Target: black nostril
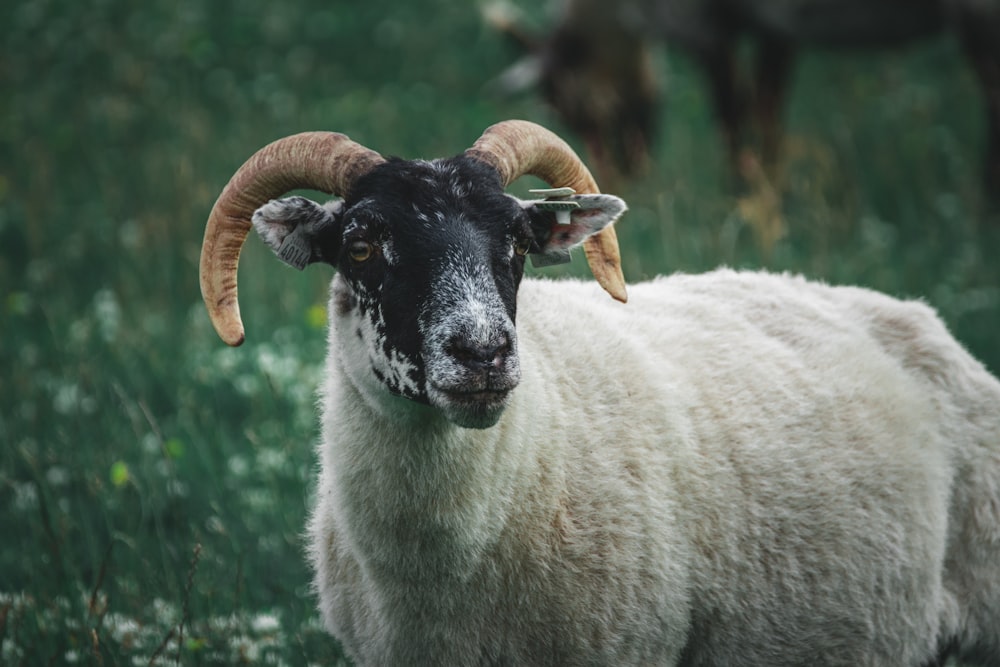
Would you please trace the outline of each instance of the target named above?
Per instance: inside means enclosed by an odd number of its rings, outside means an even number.
[[[447,349],[448,354],[461,364],[474,369],[489,367],[499,368],[510,351],[510,345],[507,337],[504,335],[500,345],[482,345],[464,338],[454,338]]]

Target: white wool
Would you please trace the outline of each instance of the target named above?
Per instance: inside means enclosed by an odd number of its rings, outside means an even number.
[[[930,308],[857,288],[834,288],[792,276],[722,270],[699,276],[677,275],[630,287],[628,305],[613,302],[592,282],[523,280],[516,321],[522,380],[498,424],[486,430],[459,429],[430,408],[383,396],[375,410],[343,369],[352,331],[339,331],[333,314],[322,404],[321,474],[309,532],[324,622],[358,665],[804,665],[918,665],[932,662],[940,646],[954,639],[983,664],[1000,666],[1000,384],[953,339]]]

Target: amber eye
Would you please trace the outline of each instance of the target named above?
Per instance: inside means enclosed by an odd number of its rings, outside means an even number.
[[[372,257],[374,253],[374,247],[369,243],[365,241],[354,241],[349,244],[347,249],[348,255],[353,262],[358,263],[363,263]]]
[[[514,251],[517,255],[522,257],[526,255],[529,251],[531,247],[531,241],[528,239],[522,239],[515,242],[514,247]]]

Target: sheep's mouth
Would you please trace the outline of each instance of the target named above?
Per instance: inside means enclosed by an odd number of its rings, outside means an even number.
[[[506,400],[511,390],[507,389],[460,390],[451,390],[438,387],[438,391],[451,402],[463,404],[487,404]]]
[[[460,426],[468,428],[487,428],[495,424],[508,404],[513,387],[509,388],[489,388],[481,389],[447,388],[431,385],[429,393],[430,402],[444,413],[447,419]]]
[[[466,372],[455,372],[449,368],[450,373],[429,373],[427,385],[432,402],[439,403],[445,402],[457,405],[482,406],[506,402],[509,396],[519,383],[520,373],[516,366],[506,371]]]

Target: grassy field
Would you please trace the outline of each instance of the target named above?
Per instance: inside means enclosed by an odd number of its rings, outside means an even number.
[[[206,2],[13,0],[0,10],[0,250],[0,664],[303,664],[338,661],[338,647],[319,627],[300,538],[314,481],[314,391],[323,347],[327,270],[285,271],[255,239],[247,245],[239,284],[249,342],[235,351],[220,344],[203,312],[197,282],[197,259],[207,211],[234,169],[260,145],[307,128],[339,130],[385,154],[432,157],[460,152],[494,121],[521,116],[563,130],[535,96],[496,100],[483,88],[514,56],[503,41],[482,26],[475,6],[437,0],[279,3],[256,0]],[[833,282],[862,284],[903,296],[921,296],[938,309],[959,338],[995,372],[1000,372],[1000,219],[987,210],[979,176],[984,129],[979,92],[952,39],[888,54],[809,54],[800,64],[790,108],[783,237],[762,244],[758,214],[728,194],[726,169],[697,73],[680,53],[664,52],[659,63],[671,90],[652,172],[617,189],[632,208],[618,226],[627,277],[633,280],[671,271],[701,271],[720,264],[801,272]],[[550,273],[587,274],[580,258],[571,267]]]

